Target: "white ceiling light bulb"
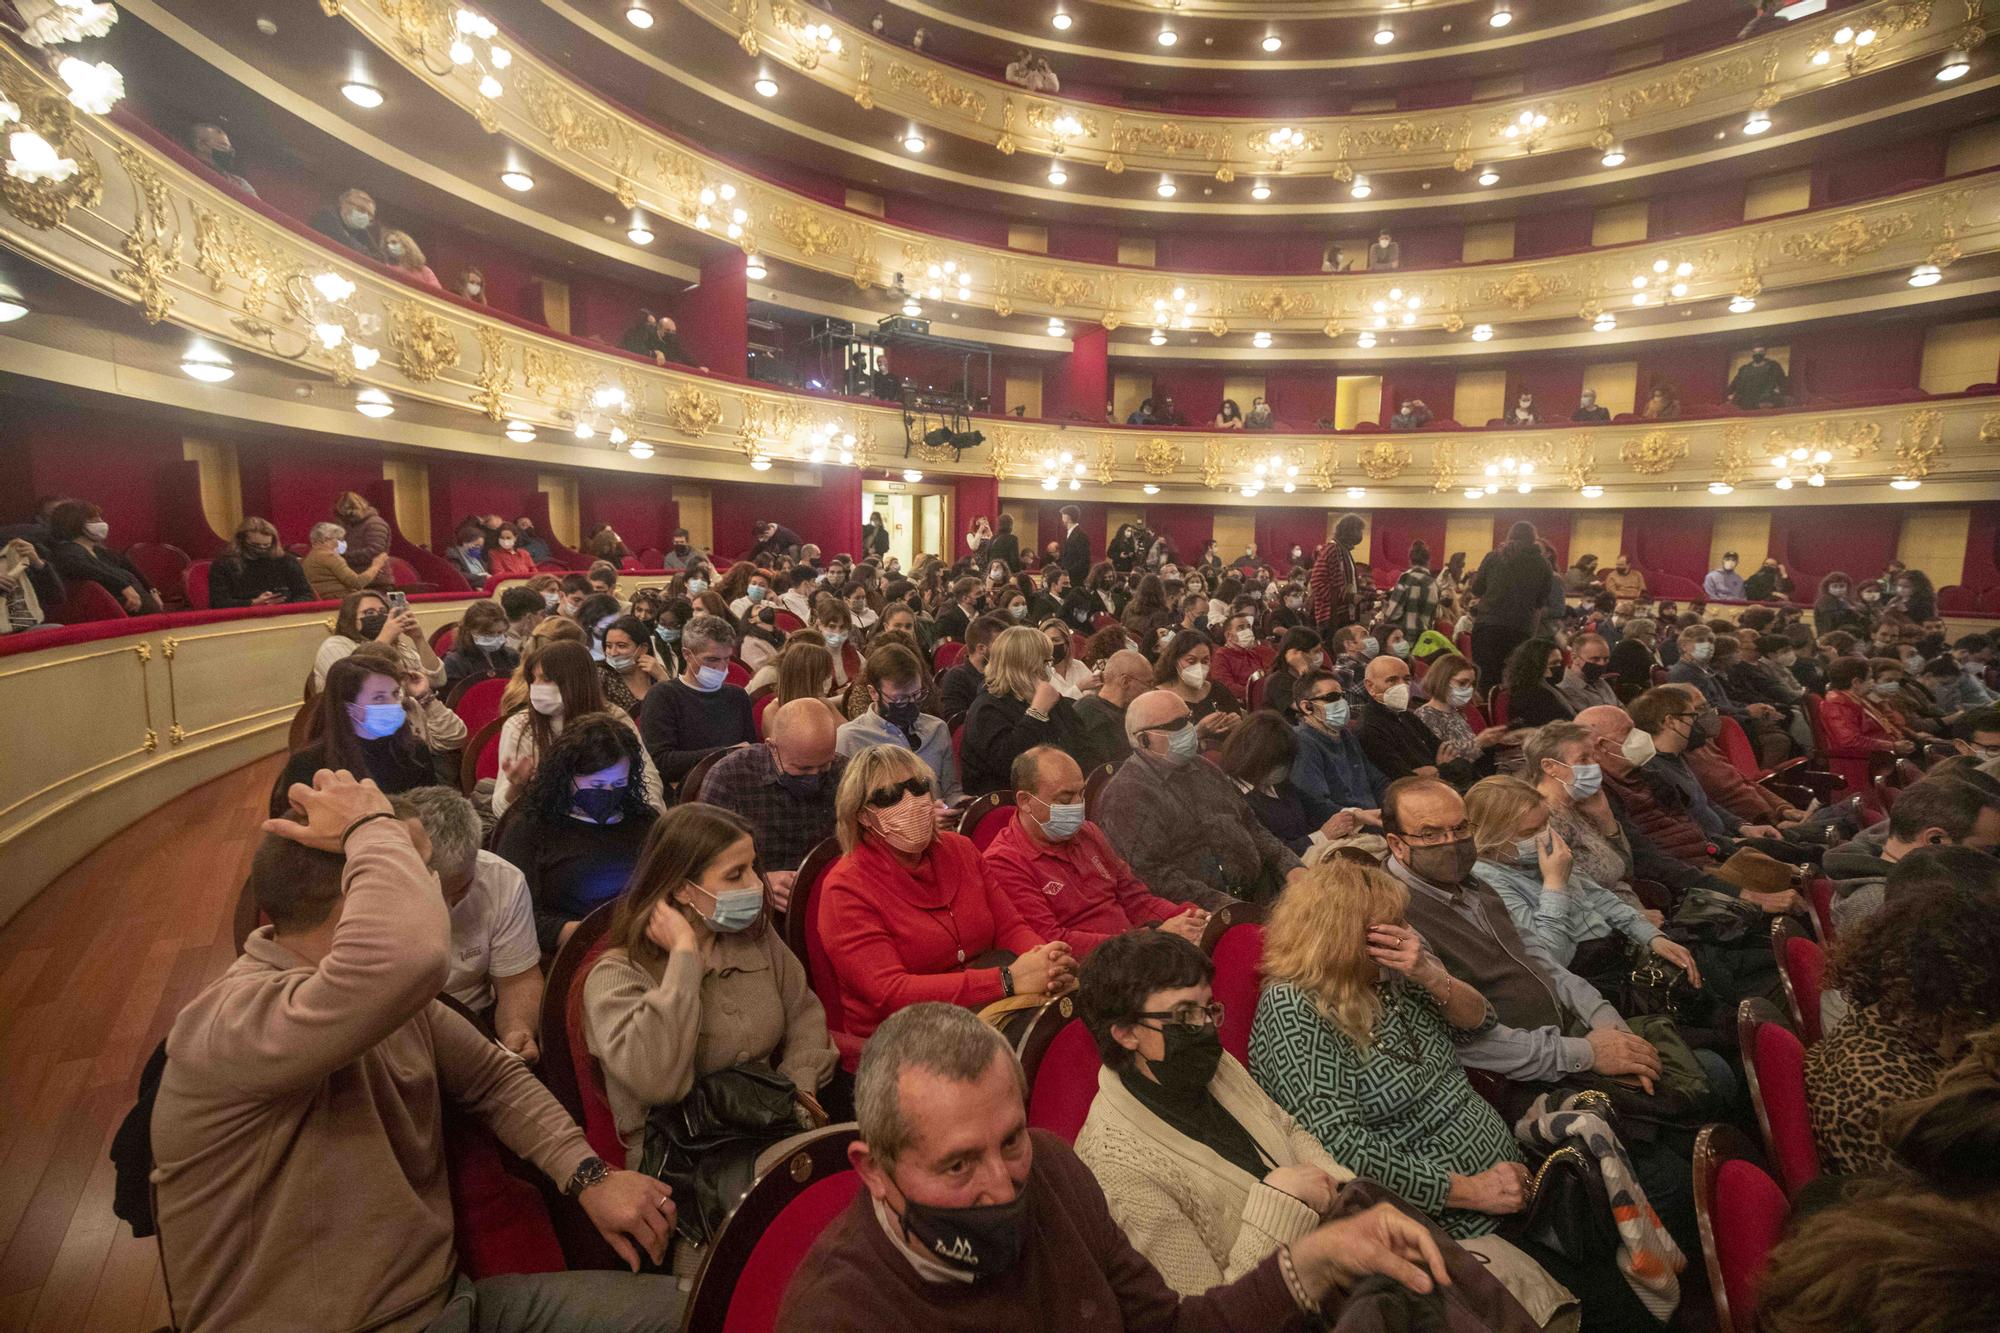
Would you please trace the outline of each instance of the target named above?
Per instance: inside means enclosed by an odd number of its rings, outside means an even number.
[[[1965,76],[1969,71],[1970,65],[1968,52],[1959,48],[1954,48],[1947,55],[1935,76],[1939,82],[1953,82]]]
[[[919,131],[913,128],[907,132],[902,144],[908,152],[915,154],[919,154],[926,150],[927,143]]]
[[[1156,38],[1158,44],[1162,47],[1172,47],[1178,42],[1178,33],[1169,26],[1163,26]]]
[[[1490,324],[1481,323],[1474,326],[1470,335],[1473,341],[1482,343],[1491,340],[1494,335],[1494,330]]]
[[[1068,178],[1066,171],[1060,162],[1052,162],[1048,168],[1047,179],[1051,185],[1060,186],[1066,184]]]
[[[380,361],[381,351],[377,348],[354,342],[350,347],[350,355],[357,370],[364,372],[373,368]]]
[[[1942,273],[1940,266],[1930,263],[1916,265],[1908,279],[1908,285],[1918,288],[1933,286],[1941,281]]]
[[[1374,332],[1364,330],[1357,336],[1357,346],[1366,349],[1375,347],[1377,341]]]
[[[1350,186],[1350,196],[1356,199],[1368,198],[1372,193],[1372,187],[1365,176],[1356,174]]]
[[[911,318],[919,317],[922,313],[922,305],[912,296],[904,302],[901,308],[904,315]]]
[[[1744,294],[1738,294],[1732,298],[1727,307],[1731,314],[1747,314],[1756,308],[1756,302],[1754,298]]]
[[[1497,170],[1490,166],[1483,169],[1477,179],[1479,185],[1487,187],[1497,184],[1500,178]]]
[[[1374,43],[1379,46],[1385,46],[1392,43],[1395,39],[1395,30],[1385,24],[1377,29],[1373,36]]]
[[[1279,36],[1272,34],[1266,36],[1262,39],[1261,46],[1266,53],[1275,53],[1282,48],[1283,42]]]
[[[1047,327],[1047,335],[1052,338],[1060,338],[1066,336],[1066,326],[1060,318],[1050,318]]]
[[[595,437],[595,429],[588,420],[579,420],[573,430],[573,437],[578,440],[587,441]]]
[[[1606,151],[1601,159],[1601,164],[1607,168],[1614,168],[1623,164],[1627,159],[1622,146],[1614,144],[1611,148]]]
[[[1250,193],[1253,200],[1261,202],[1269,199],[1273,192],[1269,184],[1260,180],[1253,185]]]
[[[363,109],[375,109],[380,107],[386,99],[380,89],[373,85],[361,80],[349,80],[341,85],[341,93],[351,103]]]
[[[1272,335],[1267,331],[1260,331],[1253,335],[1253,345],[1258,348],[1269,348],[1272,344]]]
[[[750,457],[749,464],[751,468],[758,471],[769,471],[773,465],[772,460],[761,454]]]
[[[1727,482],[1718,480],[1708,484],[1707,490],[1711,494],[1719,496],[1727,495],[1733,492],[1734,486]]]
[[[533,188],[534,179],[528,172],[518,169],[508,169],[501,173],[500,179],[507,188],[516,192],[525,192]]]
[[[180,364],[183,373],[204,383],[221,383],[231,378],[235,372],[232,363],[226,354],[206,344],[197,342],[189,347]]]
[[[1142,492],[1147,495],[1157,495],[1160,491],[1160,487],[1156,484],[1149,483],[1142,486]]]
[[[1067,31],[1073,26],[1074,18],[1067,11],[1059,8],[1055,11],[1051,19],[1052,25],[1059,31]]]
[[[1582,486],[1580,493],[1584,498],[1594,499],[1603,497],[1604,487],[1596,484]]]
[[[1163,176],[1155,191],[1162,198],[1172,198],[1177,192],[1177,188],[1171,177]]]
[[[1896,476],[1890,483],[1891,487],[1900,491],[1916,490],[1921,484],[1919,480],[1905,476]]]
[[[655,21],[654,16],[643,0],[631,0],[626,9],[625,16],[631,25],[642,30],[651,28]]]
[[[1794,483],[1792,478],[1788,476],[1784,476],[1777,479],[1774,484],[1775,488],[1787,491],[1794,488]]]
[[[615,447],[625,444],[630,438],[628,433],[621,427],[613,425],[607,433],[607,442]]]
[[[764,262],[760,256],[754,254],[746,257],[745,272],[747,278],[753,281],[763,281],[767,275],[767,270]]]
[[[463,65],[471,63],[474,53],[470,44],[462,39],[453,42],[448,49],[448,55],[451,62],[455,65]]]
[[[503,86],[495,76],[488,74],[481,77],[478,89],[481,97],[490,100],[498,99],[504,92]]]
[[[760,74],[753,83],[753,90],[759,95],[768,99],[776,96],[779,90],[777,82],[767,74]]]
[[[1501,4],[1497,5],[1488,20],[1489,26],[1496,29],[1503,28],[1511,24],[1513,16],[1507,3],[1503,0]]]
[[[10,284],[0,280],[0,323],[10,323],[25,317],[29,312],[29,308],[20,292]]]
[[[634,244],[643,246],[650,245],[655,238],[654,234],[643,219],[635,219],[627,231],[628,239]]]
[[[643,440],[633,440],[628,446],[628,454],[636,460],[646,460],[654,456],[655,448],[651,443]]]
[[[105,115],[125,94],[123,75],[108,62],[91,63],[72,56],[63,59],[58,66],[57,74],[69,90],[68,100],[79,109],[91,114]]]
[[[1771,127],[1772,123],[1767,113],[1761,110],[1753,110],[1750,114],[1743,127],[1743,132],[1747,135],[1758,135],[1768,131]]]
[[[920,470],[914,469],[907,469],[903,471],[902,476],[904,481],[911,484],[920,483],[923,479],[923,474]]]
[[[1616,317],[1608,312],[1598,315],[1593,324],[1593,330],[1600,333],[1614,331],[1617,327]]]
[[[379,388],[362,388],[356,395],[355,408],[363,415],[375,419],[385,418],[394,413],[394,405],[389,395]]]
[[[1352,499],[1358,499],[1365,498],[1366,494],[1366,488],[1359,486],[1351,486],[1346,489],[1346,497]]]
[[[537,437],[536,431],[531,424],[520,420],[512,420],[507,423],[505,433],[507,438],[514,443],[521,444],[532,443]]]
[[[1167,341],[1167,337],[1163,331],[1156,329],[1149,336],[1148,341],[1153,346],[1163,346]]]

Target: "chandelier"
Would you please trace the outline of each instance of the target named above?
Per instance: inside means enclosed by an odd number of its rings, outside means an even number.
[[[1825,448],[1811,449],[1804,445],[1798,445],[1786,452],[1774,455],[1770,460],[1771,466],[1780,473],[1774,484],[1778,490],[1789,490],[1801,483],[1811,487],[1823,487],[1826,483],[1825,469],[1833,461],[1833,454]]]

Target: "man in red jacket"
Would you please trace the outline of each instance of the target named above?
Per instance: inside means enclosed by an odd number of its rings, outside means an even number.
[[[1211,654],[1210,681],[1225,686],[1236,699],[1250,707],[1250,680],[1253,675],[1268,670],[1275,655],[1272,646],[1258,642],[1255,627],[1255,607],[1232,609],[1223,628],[1219,647]]]

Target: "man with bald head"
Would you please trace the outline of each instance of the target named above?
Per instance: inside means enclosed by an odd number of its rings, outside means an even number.
[[[1413,776],[1439,778],[1460,791],[1491,771],[1491,750],[1468,759],[1449,742],[1441,741],[1411,710],[1411,686],[1408,662],[1391,654],[1373,658],[1365,668],[1357,737],[1367,758],[1388,781]]]
[[[742,747],[713,765],[701,787],[700,801],[732,810],[749,824],[766,875],[768,904],[779,912],[787,909],[797,870],[813,847],[833,835],[835,828],[835,797],[847,760],[836,754],[837,725],[833,714],[817,699],[798,699],[766,712],[764,744]]]
[[[1114,849],[1102,831],[1087,819],[1084,804],[1085,775],[1075,760],[1060,749],[1047,745],[1032,747],[1016,759],[1011,772],[1016,817],[983,852],[990,882],[1008,895],[1029,927],[1044,939],[1065,941],[1080,960],[1104,940],[1133,929],[1155,927],[1199,944],[1208,913],[1154,896]]]
[[[1112,844],[1155,895],[1174,901],[1216,909],[1234,899],[1268,902],[1301,866],[1300,859],[1253,814],[1235,783],[1216,766],[1199,760],[1200,742],[1186,702],[1172,690],[1150,690],[1135,697],[1125,711],[1125,734],[1134,752],[1103,789],[1100,822]]]
[[[1074,711],[1083,734],[1072,750],[1086,775],[1101,764],[1122,762],[1133,750],[1125,734],[1125,713],[1131,701],[1151,688],[1152,666],[1140,652],[1123,649],[1107,657],[1100,665],[1101,682],[1099,690],[1076,701]]]

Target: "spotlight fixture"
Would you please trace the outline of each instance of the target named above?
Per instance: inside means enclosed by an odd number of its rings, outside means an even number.
[[[1261,42],[1262,49],[1267,53],[1275,53],[1282,48],[1283,42],[1279,36],[1272,34],[1264,37]]]
[[[341,93],[351,103],[363,109],[376,109],[382,105],[385,99],[380,89],[373,85],[361,80],[349,80],[341,85]]]
[[[1730,314],[1747,314],[1756,308],[1756,300],[1748,295],[1739,293],[1731,299],[1727,308]]]
[[[631,457],[637,460],[646,460],[654,456],[655,448],[650,442],[635,439],[628,445],[628,451]]]
[[[1373,332],[1364,330],[1357,337],[1357,346],[1364,349],[1370,349],[1376,346],[1377,339]]]
[[[749,466],[755,471],[769,471],[773,465],[772,460],[761,454],[750,457]]]
[[[1377,29],[1373,36],[1374,43],[1379,46],[1385,46],[1391,44],[1395,39],[1394,29],[1385,24]]]
[[[1601,159],[1601,164],[1607,168],[1614,168],[1620,166],[1628,159],[1621,145],[1614,145],[1604,153]]]
[[[1046,333],[1051,338],[1062,338],[1067,336],[1066,326],[1061,319],[1052,317],[1048,323]]]
[[[913,154],[920,154],[926,150],[927,143],[919,131],[913,128],[906,133],[902,142],[906,150]]]
[[[913,484],[920,483],[923,479],[924,475],[919,469],[905,469],[902,474],[902,477],[905,482]]]
[[[1484,168],[1476,179],[1478,184],[1484,187],[1489,187],[1498,183],[1500,178],[1497,170],[1489,166]]]
[[[1891,488],[1901,491],[1916,490],[1921,484],[1920,479],[1900,475],[1893,478],[1890,483]]]
[[[1365,176],[1357,174],[1350,185],[1350,197],[1357,199],[1364,199],[1372,195],[1372,187]]]
[[[1953,82],[1965,76],[1970,70],[1969,54],[1963,48],[1953,48],[1946,56],[1943,63],[1934,76],[1941,82]]]
[[[654,239],[654,234],[642,218],[634,220],[627,233],[629,240],[634,244],[643,246],[651,244]]]
[[[1169,26],[1163,26],[1157,35],[1156,40],[1161,47],[1173,47],[1178,42],[1178,33]]]
[[[1068,178],[1066,171],[1060,162],[1051,162],[1047,174],[1047,180],[1051,185],[1060,186],[1066,184]]]
[[[748,279],[754,281],[763,281],[767,275],[766,265],[759,255],[752,254],[745,259],[745,274]]]
[[[913,296],[905,300],[901,308],[902,314],[911,318],[916,318],[922,315],[922,306]]]
[[[630,0],[625,12],[625,16],[631,25],[642,30],[649,29],[655,24],[654,16],[643,0]]]
[[[1762,134],[1771,128],[1772,122],[1766,112],[1762,110],[1753,110],[1741,129],[1744,134],[1753,136]]]
[[[1156,329],[1149,335],[1148,341],[1151,345],[1156,347],[1165,345],[1167,338],[1165,334],[1162,330]]]
[[[506,438],[517,444],[527,444],[535,441],[537,434],[532,425],[522,420],[510,420],[507,424],[505,432]]]
[[[1602,497],[1604,493],[1604,487],[1596,484],[1584,485],[1580,490],[1580,494],[1585,498],[1593,499]]]
[[[1259,180],[1252,188],[1250,193],[1253,200],[1261,202],[1269,199],[1272,194],[1272,190],[1268,183]]]
[[[1177,187],[1170,177],[1163,176],[1155,191],[1162,198],[1172,198],[1177,192]]]
[[[394,412],[394,405],[389,395],[379,388],[369,387],[357,391],[355,403],[356,410],[365,416],[375,419],[386,418]]]
[[[179,365],[183,373],[203,383],[221,383],[231,378],[235,372],[231,361],[227,355],[219,350],[202,343],[192,344]]]
[[[1931,263],[1922,263],[1913,268],[1908,279],[1908,285],[1917,288],[1931,287],[1942,280],[1942,271],[1939,265]]]
[[[1490,324],[1481,323],[1474,326],[1470,335],[1473,341],[1482,343],[1491,340],[1494,335],[1494,330]]]
[[[1272,335],[1267,331],[1260,330],[1255,333],[1252,340],[1253,344],[1256,348],[1263,349],[1269,348],[1272,344]]]
[[[1729,482],[1718,480],[1708,484],[1707,489],[1710,494],[1720,496],[1731,494],[1735,487]]]
[[[0,323],[9,323],[20,319],[29,313],[29,308],[20,292],[10,284],[0,280]]]
[[[946,447],[950,444],[952,431],[947,427],[939,426],[926,433],[922,438],[923,444],[933,449]]]
[[[753,90],[760,96],[768,99],[776,96],[779,90],[779,85],[769,74],[760,74],[753,83]]]
[[[1489,26],[1496,29],[1507,27],[1512,21],[1511,10],[1506,0],[1502,0],[1495,8],[1488,19]]]
[[[1149,483],[1142,486],[1142,492],[1147,495],[1157,495],[1160,491],[1160,486]]]
[[[525,192],[533,188],[534,180],[531,174],[521,169],[507,169],[500,174],[500,181],[508,188],[516,192]]]
[[[1052,16],[1051,21],[1053,27],[1060,31],[1067,31],[1073,26],[1074,18],[1065,10],[1058,8]]]
[[[1615,316],[1608,311],[1597,316],[1592,326],[1595,332],[1602,333],[1613,331],[1617,328],[1617,322]]]

